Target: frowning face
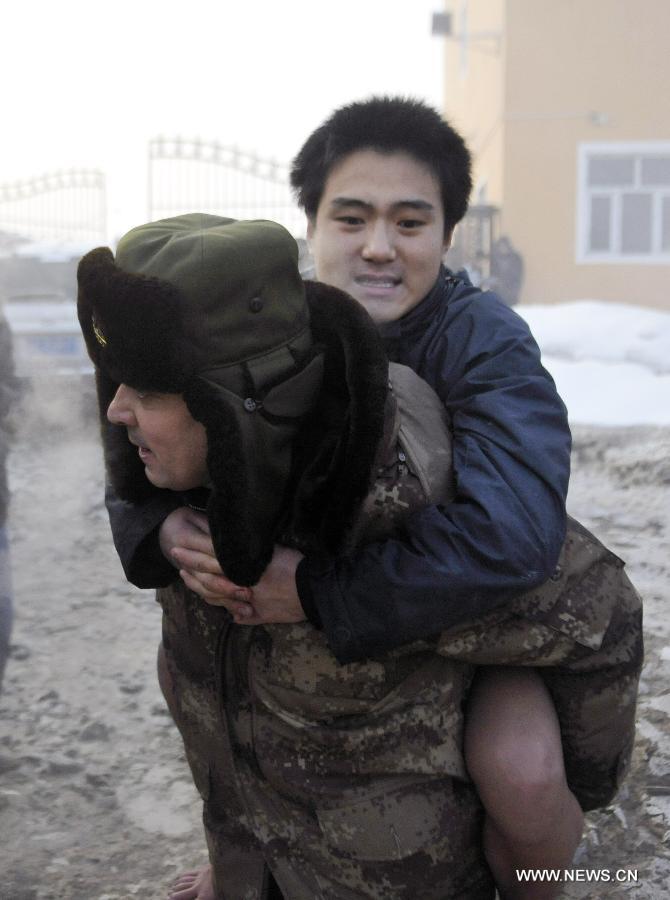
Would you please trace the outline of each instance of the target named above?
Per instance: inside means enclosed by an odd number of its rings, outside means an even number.
[[[314,258],[317,278],[347,292],[360,302],[377,323],[398,320],[423,299],[436,281],[443,255],[449,247],[450,235],[445,236],[443,206],[438,180],[427,166],[405,153],[384,154],[373,150],[362,150],[349,154],[335,166],[328,176],[315,218],[308,223],[308,237]]]
[[[157,487],[178,491],[182,491],[205,485],[209,481],[206,463],[207,441],[204,426],[193,418],[180,394],[140,392],[122,383],[107,410],[107,418],[113,424],[126,427],[129,441],[138,448],[138,454],[145,467],[145,473],[150,482]]]

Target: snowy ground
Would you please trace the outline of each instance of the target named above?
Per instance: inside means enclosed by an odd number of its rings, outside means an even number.
[[[25,418],[11,461],[13,562],[17,613],[13,650],[0,703],[0,900],[160,900],[175,873],[204,861],[198,805],[176,733],[157,689],[153,663],[159,631],[159,611],[150,594],[126,584],[113,550],[102,501],[100,452],[93,426],[73,427],[78,416],[49,404],[47,432],[35,430],[35,415]],[[638,883],[571,886],[566,898],[635,897],[654,900],[670,895],[670,696],[668,672],[670,657],[669,577],[670,489],[670,314],[604,305],[521,308],[540,340],[546,365],[553,371],[571,412],[575,442],[569,509],[628,562],[628,570],[646,603],[647,658],[640,695],[638,736],[632,771],[615,805],[590,816],[576,865],[611,870],[638,869]],[[634,377],[636,389],[628,400],[622,390]]]
[[[625,426],[645,424],[670,425],[670,313],[621,304],[616,305],[597,301],[580,301],[553,305],[520,306],[515,309],[526,319],[542,350],[543,361],[554,377],[559,391],[569,410],[571,423]]]

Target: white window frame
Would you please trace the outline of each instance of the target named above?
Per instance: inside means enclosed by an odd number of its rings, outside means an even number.
[[[589,250],[590,224],[590,202],[592,195],[608,196],[614,205],[610,223],[612,243],[616,244],[616,238],[621,234],[621,197],[623,193],[630,193],[631,187],[612,188],[590,187],[587,180],[589,159],[594,155],[619,156],[642,156],[657,155],[670,157],[670,141],[640,141],[636,142],[614,141],[597,142],[586,142],[578,144],[576,224],[576,261],[580,264],[606,264],[665,265],[670,264],[670,251],[662,252],[660,248],[661,230],[662,199],[670,196],[670,186],[650,189],[653,195],[652,222],[652,252],[641,254],[622,253],[616,246],[607,252]],[[639,168],[639,160],[635,162],[636,173]]]

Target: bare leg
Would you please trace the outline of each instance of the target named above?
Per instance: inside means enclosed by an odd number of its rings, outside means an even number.
[[[212,880],[212,873],[210,865],[199,870],[187,872],[180,875],[172,886],[171,891],[168,896],[168,900],[216,900]]]
[[[502,898],[506,900],[549,900],[559,895],[559,884],[518,882],[515,870],[523,868],[564,868],[570,865],[582,834],[583,812],[566,783],[559,727],[553,703],[539,675],[534,670],[506,667],[484,667],[477,672],[466,714],[465,747],[466,764],[485,807],[484,850]]]
[[[182,873],[175,881],[168,896],[168,900],[216,900],[213,886],[211,866],[207,865],[201,869]],[[175,720],[176,704],[172,679],[166,661],[163,645],[161,642],[158,647],[157,662],[158,681],[170,712]]]

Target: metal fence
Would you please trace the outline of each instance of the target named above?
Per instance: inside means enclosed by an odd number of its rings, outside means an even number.
[[[150,220],[196,211],[243,219],[267,218],[280,222],[298,238],[306,233],[304,215],[294,202],[289,185],[289,172],[287,164],[232,146],[195,139],[158,137],[149,142],[147,183],[148,187],[148,216]]]
[[[104,173],[98,170],[80,169],[71,169],[46,173],[36,177],[0,184],[0,230],[14,236],[35,241],[54,241],[95,244],[105,241],[107,221],[106,196],[106,181]]]

